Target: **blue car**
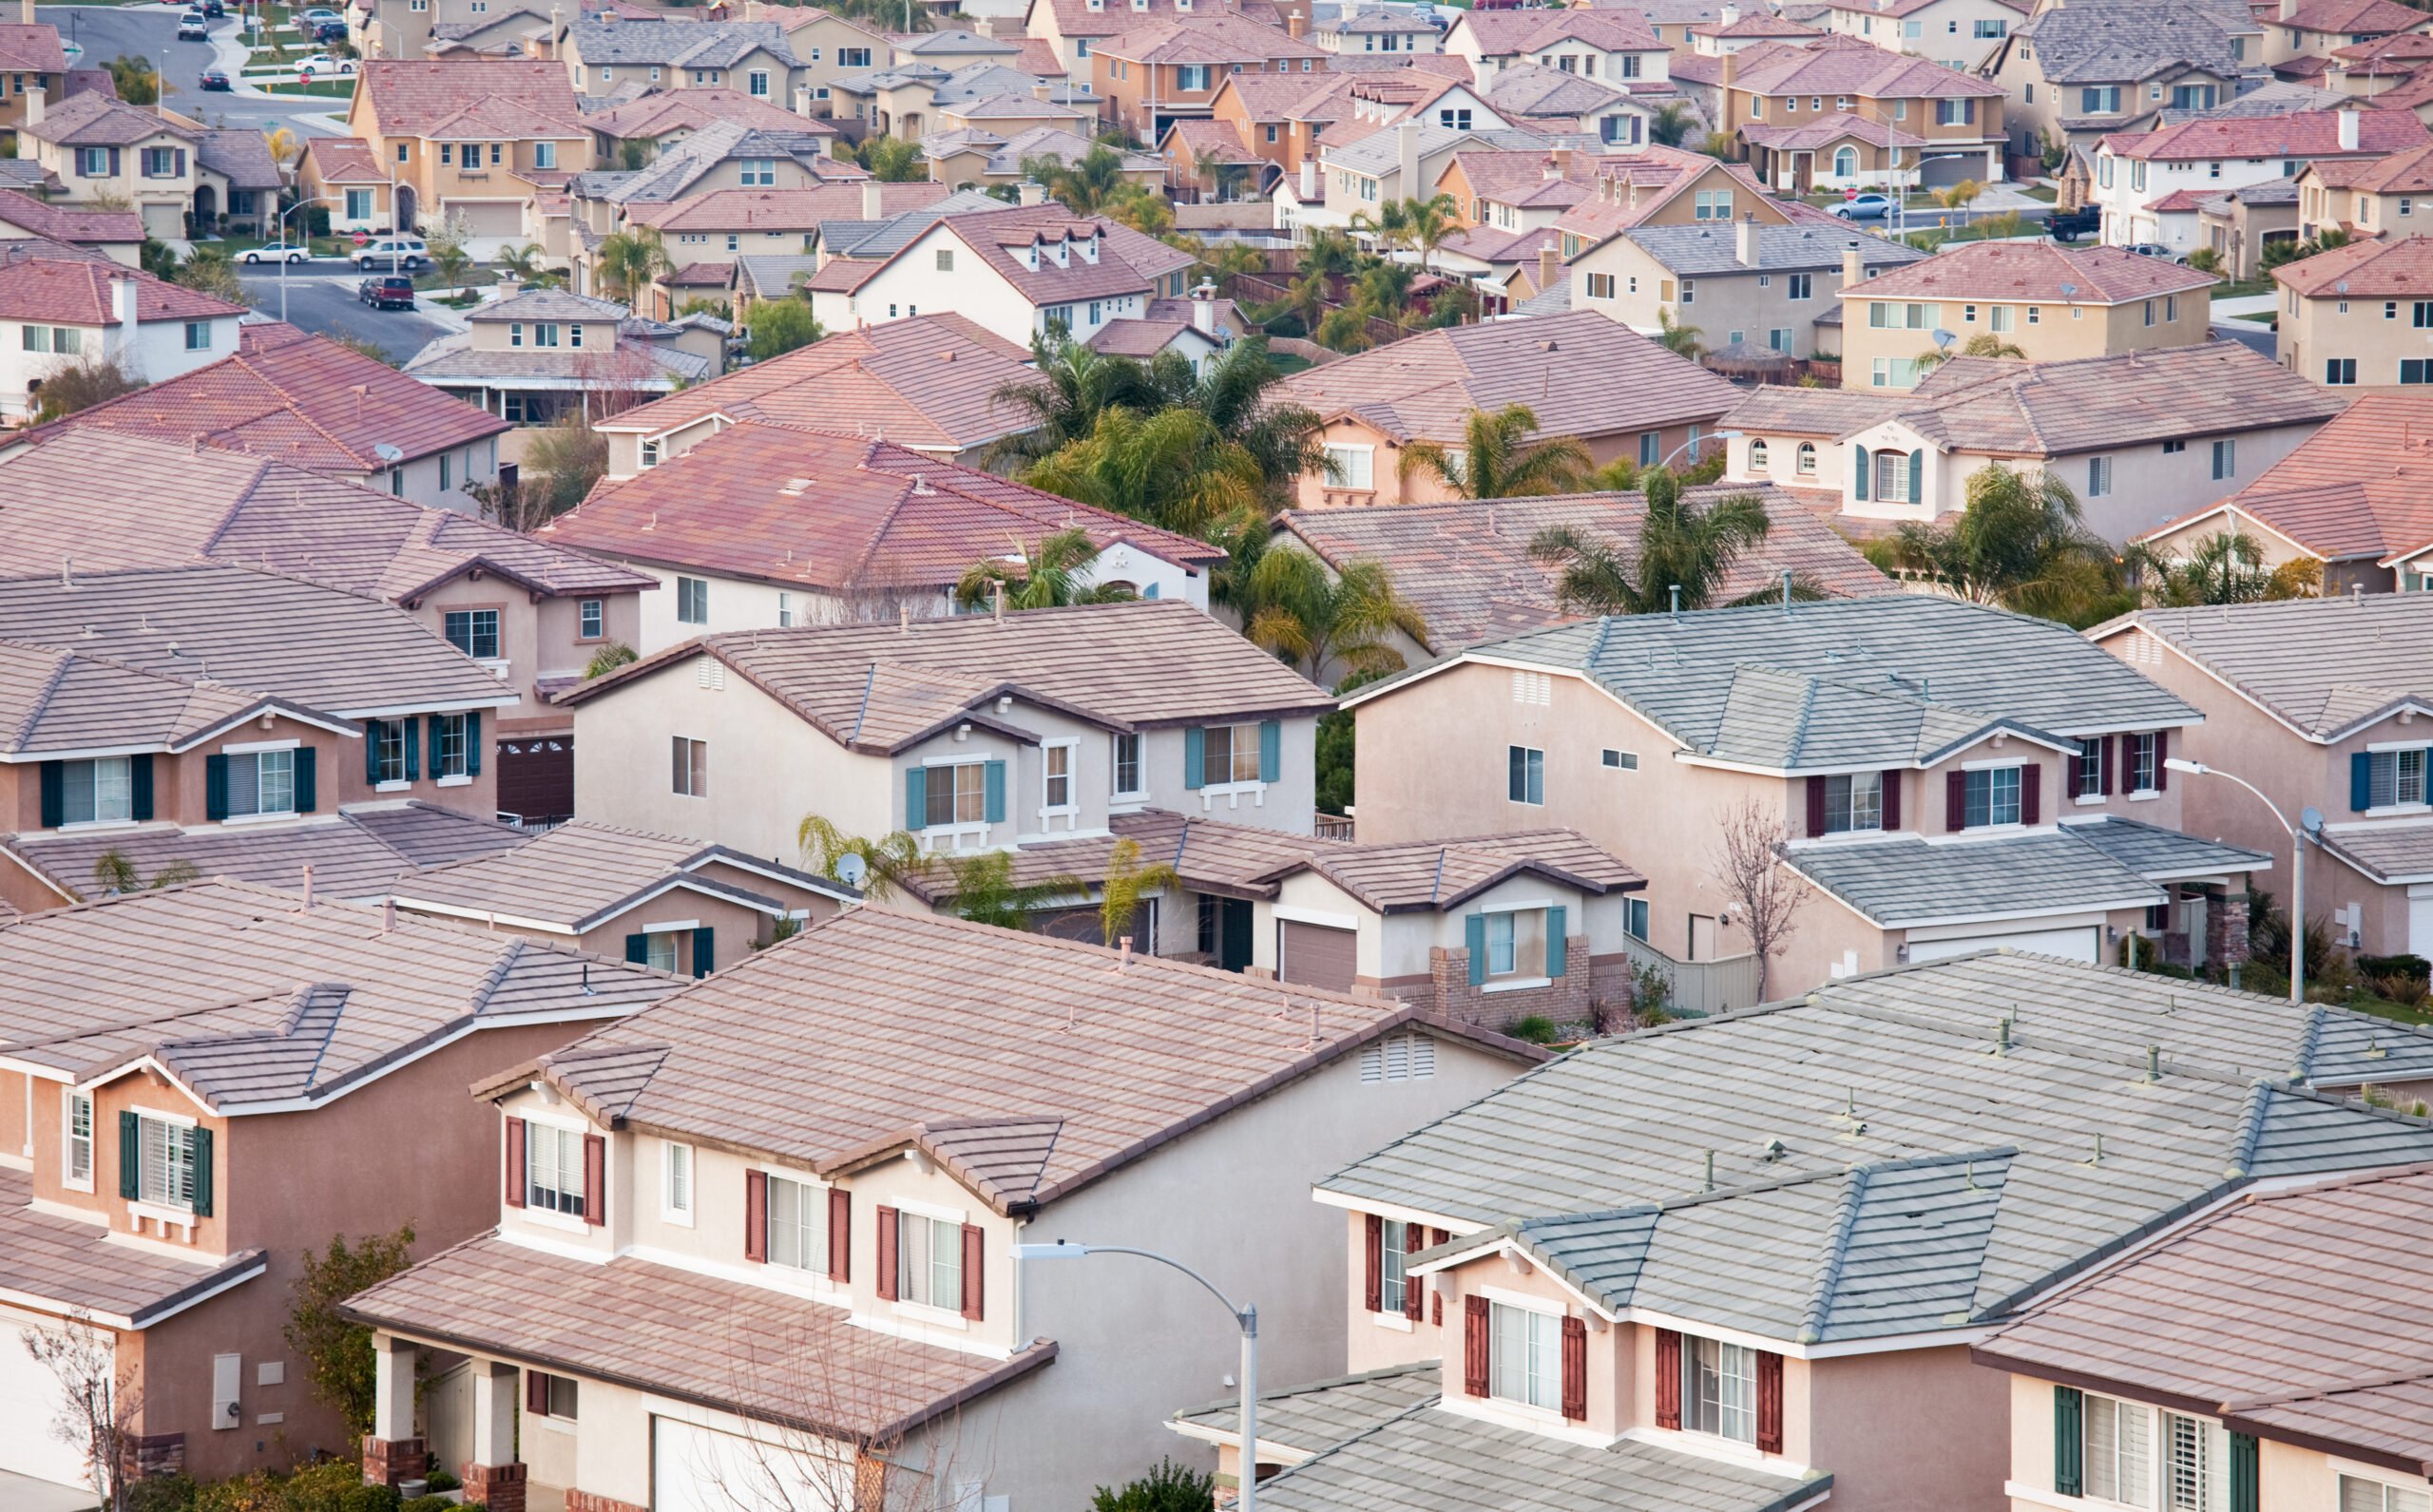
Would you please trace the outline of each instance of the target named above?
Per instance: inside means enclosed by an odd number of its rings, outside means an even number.
[[[1883,219],[1890,213],[1892,202],[1887,197],[1874,193],[1864,193],[1830,208],[1830,213],[1838,218],[1848,220],[1865,220]]]

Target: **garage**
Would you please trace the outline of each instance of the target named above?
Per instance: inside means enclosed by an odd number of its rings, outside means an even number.
[[[56,1328],[61,1320],[13,1309],[0,1308],[0,1423],[9,1428],[0,1432],[0,1469],[41,1481],[79,1486],[86,1484],[86,1458],[77,1448],[60,1440],[49,1428],[60,1419],[65,1405],[59,1381],[49,1368],[32,1359],[20,1339],[25,1330]]]
[[[1929,941],[1910,941],[1907,960],[1914,965],[2001,947],[2093,964],[2099,962],[2101,925],[2086,925],[2016,932],[1990,932]]]
[[[810,1442],[769,1444],[664,1417],[653,1418],[653,1512],[828,1512],[850,1498],[851,1465],[814,1460]]]
[[[443,206],[450,217],[461,216],[474,237],[516,237],[523,234],[523,206],[521,201],[449,201]]]
[[[1347,992],[1351,988],[1357,974],[1357,932],[1353,929],[1329,927],[1293,920],[1278,920],[1278,979],[1282,982]]]

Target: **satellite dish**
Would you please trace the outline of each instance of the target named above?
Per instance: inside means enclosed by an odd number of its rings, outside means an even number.
[[[2325,816],[2319,809],[2308,807],[2301,812],[2301,826],[2308,834],[2320,836],[2325,823]]]
[[[1939,347],[1947,351],[1957,338],[1956,334],[1938,328],[1931,333],[1932,338]]]
[[[393,465],[402,462],[405,455],[402,450],[393,444],[381,443],[375,445],[374,451],[376,457]]]
[[[858,890],[868,875],[868,867],[864,857],[855,853],[848,853],[839,858],[835,864],[834,871],[837,878],[848,886]]]

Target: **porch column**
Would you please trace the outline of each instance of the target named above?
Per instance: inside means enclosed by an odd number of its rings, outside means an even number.
[[[428,1445],[414,1430],[416,1345],[387,1333],[375,1333],[374,1341],[375,1368],[374,1426],[363,1445],[363,1475],[367,1483],[395,1485],[402,1480],[421,1478],[427,1468]]]
[[[473,1390],[472,1458],[460,1468],[467,1502],[485,1505],[492,1512],[525,1512],[527,1490],[527,1466],[515,1460],[519,1371],[510,1364],[476,1360],[471,1367]]]

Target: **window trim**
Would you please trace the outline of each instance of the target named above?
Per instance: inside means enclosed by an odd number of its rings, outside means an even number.
[[[1126,801],[1147,797],[1146,777],[1145,737],[1138,731],[1112,733],[1110,748],[1110,799],[1116,801]],[[1121,780],[1125,764],[1121,747],[1126,739],[1132,742],[1131,766],[1134,787],[1122,787]]]
[[[1081,809],[1079,776],[1081,737],[1075,737],[1041,741],[1041,818],[1078,814]],[[1049,802],[1049,785],[1058,778],[1050,771],[1049,754],[1053,751],[1063,751],[1066,767],[1062,778],[1065,785],[1065,802],[1059,804]]]
[[[63,1088],[62,1121],[62,1184],[65,1189],[88,1194],[95,1193],[98,1148],[98,1113],[92,1093],[68,1086]],[[76,1108],[80,1101],[85,1107],[86,1130],[84,1139],[86,1149],[85,1173],[81,1178],[74,1174],[73,1158],[76,1141],[74,1123]]]
[[[696,1227],[699,1180],[699,1150],[689,1142],[662,1139],[661,1169],[661,1221],[688,1228]],[[683,1201],[677,1201],[678,1166],[682,1164]]]

